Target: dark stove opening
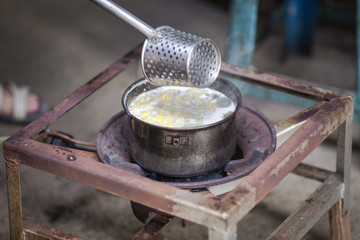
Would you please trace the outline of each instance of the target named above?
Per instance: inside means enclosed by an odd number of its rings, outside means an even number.
[[[235,153],[233,155],[231,159],[231,160],[235,160],[242,159],[244,157],[243,152],[239,147],[240,146],[236,145]]]
[[[148,175],[148,177],[154,180],[164,182],[182,182],[180,183],[189,182],[199,182],[204,181],[217,179],[223,177],[225,177],[227,174],[224,169],[223,167],[222,169],[209,172],[202,175],[190,177],[178,177],[164,176],[153,172]]]

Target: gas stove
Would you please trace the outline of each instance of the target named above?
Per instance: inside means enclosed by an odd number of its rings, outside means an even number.
[[[129,137],[130,131],[127,114],[123,111],[112,117],[102,128],[99,133],[97,140],[97,152],[100,159],[103,163],[158,181],[164,182],[170,185],[185,189],[189,189],[196,191],[209,187],[233,181],[247,175],[259,165],[270,154],[275,150],[276,140],[276,135],[274,127],[271,123],[264,115],[254,108],[244,104],[237,113],[235,118],[236,126],[236,150],[230,162],[224,167],[220,169],[215,169],[204,174],[190,177],[180,177],[166,176],[156,173],[147,171],[134,162],[129,151]]]

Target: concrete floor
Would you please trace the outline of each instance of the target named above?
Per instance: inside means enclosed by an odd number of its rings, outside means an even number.
[[[23,0],[15,1],[5,0],[0,2],[0,81],[14,81],[19,84],[28,84],[52,105],[79,87],[129,50],[143,41],[143,37],[129,26],[109,15],[88,1]],[[132,214],[129,202],[73,182],[24,166],[21,170],[23,210],[26,217],[90,239],[129,239],[142,225]],[[352,89],[356,73],[355,62],[355,34],[337,27],[323,27],[315,37],[314,53],[311,58],[296,56],[283,63],[278,61],[281,49],[281,38],[277,35],[271,36],[258,47],[254,57],[253,66],[259,69],[283,74],[320,83],[345,84],[348,89]],[[124,7],[153,26],[166,25],[212,39],[218,43],[223,53],[226,42],[228,16],[226,11],[204,1],[176,0],[169,1],[161,0],[144,1],[134,0],[121,3]],[[128,85],[140,77],[136,66],[126,71],[63,117],[50,126],[53,130],[59,130],[70,133],[78,139],[94,142],[100,128],[109,118],[122,109],[120,100],[123,92]],[[263,239],[277,227],[318,185],[316,181],[307,180],[291,174],[283,181],[256,207],[238,224],[238,239]],[[357,227],[360,222],[360,208],[357,203],[360,199],[360,180],[359,147],[354,147],[351,183],[351,227],[353,239],[360,239],[360,231]],[[180,220],[174,220],[160,232],[156,239],[207,239],[207,230],[203,227],[187,222],[184,229]],[[286,118],[299,111],[297,107],[248,98],[244,101],[259,109],[274,123]],[[326,141],[304,161],[329,169],[334,169],[336,147],[332,141]],[[8,239],[8,219],[5,174],[3,160],[0,165],[0,239]],[[326,216],[306,235],[305,239],[329,239],[328,217]],[[5,124],[0,124],[0,136],[12,135],[20,126]],[[333,37],[341,33],[344,39],[337,41]],[[358,139],[358,126],[354,132],[354,137]]]

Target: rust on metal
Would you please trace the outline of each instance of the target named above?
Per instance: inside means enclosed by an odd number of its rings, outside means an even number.
[[[333,206],[329,212],[330,218],[330,222],[331,240],[351,240],[350,224],[350,220],[349,213],[347,210],[344,214],[343,209],[343,200],[340,200]]]
[[[323,214],[325,212],[329,211],[333,205],[341,200],[342,196],[343,185],[339,178],[336,174],[332,174],[323,184],[319,186],[311,196],[307,198],[305,202],[299,207],[300,210],[292,214],[267,238],[267,240],[284,239],[302,239],[306,232],[312,228],[312,227]]]
[[[159,231],[173,219],[172,217],[163,216],[159,215],[156,215],[156,216],[141,228],[132,238],[132,240],[148,240],[155,236]]]
[[[320,168],[309,165],[308,164],[300,163],[292,172],[298,175],[306,177],[310,179],[312,179],[320,181],[324,181],[333,173],[329,171],[321,168]]]
[[[20,177],[20,170],[17,156],[4,148],[4,153],[6,168],[7,191],[8,195],[9,224],[10,230],[10,239],[23,239],[23,233],[22,210],[21,194]]]
[[[29,139],[24,139],[21,141],[16,141],[15,145],[11,140],[6,143],[6,148],[16,153],[21,160],[21,163],[43,171],[48,172],[75,181],[129,200],[131,200],[169,214],[174,216],[175,205],[182,204],[190,199],[195,199],[191,205],[186,205],[192,212],[197,213],[200,222],[205,224],[208,220],[208,212],[215,216],[215,222],[223,223],[224,220],[220,217],[222,213],[217,213],[210,209],[216,200],[199,195],[194,195],[188,191],[179,189],[164,183],[154,181],[148,178],[143,177],[124,170],[107,165],[97,161],[89,161],[89,158],[95,158],[97,154],[75,149],[70,149],[66,151],[57,151],[58,147],[39,142]],[[67,153],[70,152],[77,157],[76,161],[67,161]],[[181,213],[180,217],[189,220],[191,216]],[[202,209],[209,209],[204,213]],[[62,146],[61,149],[67,149]]]
[[[347,102],[352,102],[352,98],[335,98],[326,103],[319,111],[310,117],[308,121],[298,130],[257,168],[240,183],[233,191],[223,198],[222,206],[232,213],[239,220],[249,211],[238,212],[239,206],[245,202],[251,206],[248,211],[257,203],[262,200],[267,193],[272,189],[291,171],[330,134],[343,122],[347,119],[346,108]],[[244,192],[250,193],[244,197]]]
[[[27,219],[23,219],[25,236],[27,240],[41,240],[45,239],[58,240],[85,240],[85,239],[72,234],[67,233],[57,229],[49,227],[49,226],[32,221]]]
[[[222,62],[221,67],[221,74],[227,76],[240,79],[251,83],[281,91],[308,98],[320,101],[324,100],[328,100],[341,97],[346,96],[332,91],[297,82],[266,73],[237,66],[224,62]]]
[[[317,112],[318,110],[327,102],[323,101],[319,103],[304,110],[285,120],[275,124],[275,126],[277,133],[278,134],[282,131],[298,124],[305,121],[311,116]]]

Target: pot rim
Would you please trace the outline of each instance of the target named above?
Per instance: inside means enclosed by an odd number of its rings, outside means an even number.
[[[128,109],[127,104],[127,98],[130,93],[137,88],[141,86],[145,83],[148,83],[152,85],[157,88],[162,86],[153,85],[149,80],[145,78],[141,78],[135,82],[130,85],[124,92],[122,98],[122,105],[128,116],[132,117],[138,121],[146,125],[169,131],[184,131],[201,130],[213,127],[218,125],[234,117],[242,105],[242,95],[240,91],[237,86],[236,86],[230,81],[223,78],[218,78],[209,86],[206,87],[211,89],[214,84],[222,84],[231,89],[238,99],[238,103],[234,111],[228,116],[220,120],[213,123],[208,124],[199,126],[184,128],[178,128],[162,126],[149,123],[142,120],[133,115]]]

